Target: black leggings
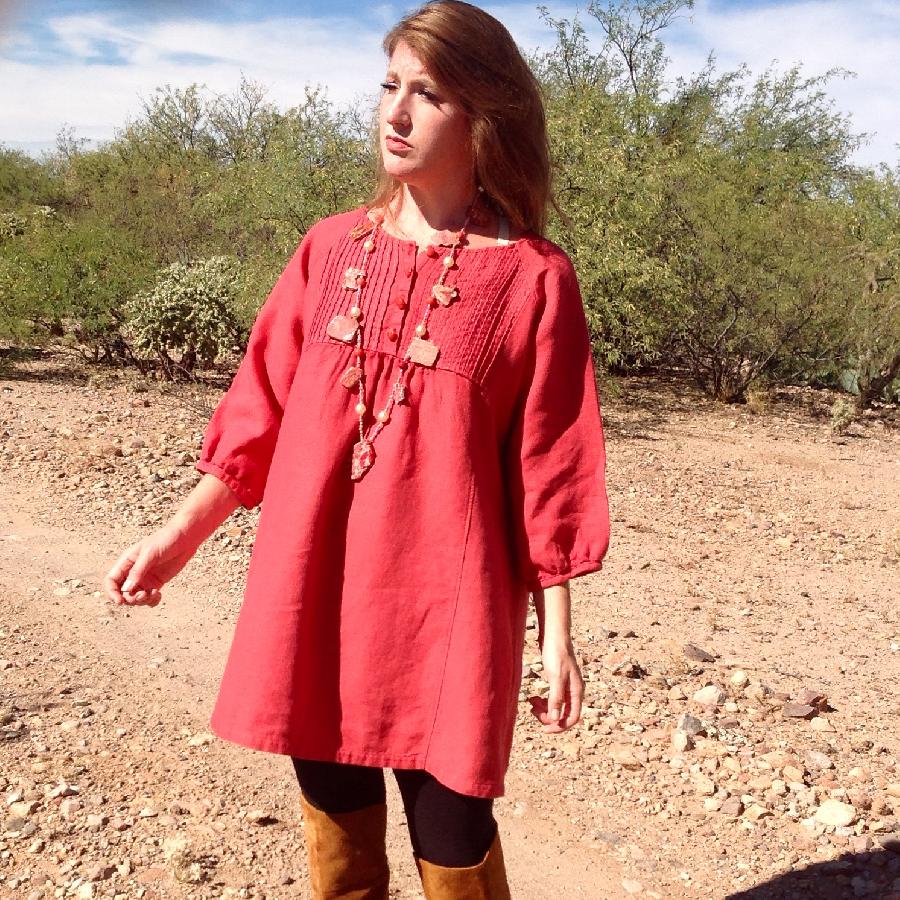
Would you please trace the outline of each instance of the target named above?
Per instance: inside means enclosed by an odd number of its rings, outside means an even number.
[[[472,866],[482,861],[497,832],[497,823],[493,816],[493,799],[464,795],[445,786],[424,770],[392,769],[403,800],[413,851],[423,859],[442,866],[455,867]],[[381,768],[351,764],[308,760],[291,757],[302,793],[313,806],[330,813],[348,812],[387,801],[384,774]]]

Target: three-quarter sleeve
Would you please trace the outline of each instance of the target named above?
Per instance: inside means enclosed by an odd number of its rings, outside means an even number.
[[[575,271],[568,257],[560,251],[549,258],[538,289],[538,307],[528,342],[522,390],[515,408],[504,452],[508,495],[511,503],[512,525],[519,575],[531,591],[563,583],[570,578],[599,570],[609,542],[609,514],[605,480],[605,446],[588,327]]]
[[[234,491],[244,507],[250,509],[261,502],[290,387],[296,370],[303,341],[301,307],[308,276],[310,241],[308,232],[278,279],[258,313],[251,330],[246,351],[230,386],[219,402],[206,428],[199,458],[194,467],[199,471],[215,475]]]

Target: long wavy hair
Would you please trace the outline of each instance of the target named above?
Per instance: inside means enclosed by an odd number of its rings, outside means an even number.
[[[475,168],[474,178],[494,205],[518,228],[544,234],[548,204],[552,202],[550,157],[545,116],[540,87],[507,29],[495,18],[471,4],[454,0],[433,0],[399,21],[386,35],[382,46],[389,57],[400,42],[405,42],[421,60],[444,93],[464,110],[469,120]],[[379,146],[377,180],[371,206],[385,206],[399,190],[400,183],[385,172]]]

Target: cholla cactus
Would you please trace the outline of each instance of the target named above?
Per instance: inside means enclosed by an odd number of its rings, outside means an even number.
[[[153,289],[136,296],[128,305],[128,325],[136,350],[155,355],[160,359],[167,374],[172,377],[177,366],[171,354],[177,353],[181,355],[177,367],[189,372],[197,365],[207,367],[240,340],[241,327],[233,307],[239,286],[239,272],[236,260],[225,256],[214,256],[185,265],[178,262],[162,270]]]
[[[843,398],[838,398],[831,407],[831,415],[830,424],[832,432],[839,435],[845,434],[850,426],[855,421],[856,411],[853,403]]]

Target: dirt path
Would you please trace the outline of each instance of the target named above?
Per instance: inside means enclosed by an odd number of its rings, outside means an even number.
[[[712,406],[682,386],[632,380],[606,406],[615,540],[604,572],[574,582],[574,615],[589,704],[577,729],[558,737],[543,735],[522,704],[506,795],[496,803],[514,898],[728,897],[827,896],[900,897],[900,843],[898,558],[900,554],[900,436],[884,419],[869,419],[846,439],[832,436],[821,412],[828,399],[814,393],[785,397],[763,416]],[[231,635],[258,513],[237,512],[167,590],[157,610],[112,609],[98,594],[99,579],[119,550],[164,519],[198,476],[191,468],[213,396],[138,390],[126,380],[69,377],[52,360],[24,365],[0,382],[0,781],[5,798],[0,846],[0,897],[308,897],[295,783],[288,760],[226,744],[207,734],[207,721]],[[388,778],[390,852],[396,897],[421,897],[395,784]],[[530,631],[523,694],[542,690],[534,631]],[[786,871],[801,879],[794,895],[773,880]]]

